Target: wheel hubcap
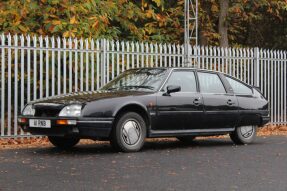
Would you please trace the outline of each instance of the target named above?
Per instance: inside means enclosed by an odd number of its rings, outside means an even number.
[[[252,136],[254,132],[254,127],[252,126],[244,126],[240,128],[240,131],[242,135],[244,138],[248,138]]]
[[[141,136],[141,130],[140,126],[138,122],[133,120],[129,120],[125,122],[122,127],[122,137],[125,143],[129,145],[135,145],[139,140]]]

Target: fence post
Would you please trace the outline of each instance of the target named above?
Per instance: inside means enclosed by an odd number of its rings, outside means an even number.
[[[106,39],[101,39],[101,56],[100,54],[101,60],[100,68],[101,72],[100,70],[101,76],[101,87],[105,85],[106,81],[106,55],[107,51],[106,46]]]
[[[194,57],[193,68],[198,68],[197,55],[197,46],[190,47],[193,49],[193,55],[191,52],[190,56],[191,55]]]
[[[5,36],[2,32],[1,39],[1,46],[2,44],[1,53],[1,90],[1,101],[0,99],[1,105],[1,113],[0,111],[1,117],[0,116],[1,121],[1,133],[0,135],[3,136],[5,135],[4,129],[5,121],[5,62],[6,64],[5,55],[5,47],[4,49],[5,43]]]
[[[259,48],[257,47],[255,48],[254,49],[254,54],[255,58],[254,59],[255,63],[254,67],[255,65],[254,72],[255,70],[254,78],[255,82],[254,83],[255,86],[259,87],[260,81],[259,75],[260,77],[259,70],[259,59],[260,55],[259,52]]]

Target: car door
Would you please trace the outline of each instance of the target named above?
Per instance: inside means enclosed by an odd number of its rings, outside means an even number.
[[[234,94],[227,91],[220,77],[217,73],[200,71],[197,73],[199,82],[200,92],[203,98],[204,108],[204,124],[205,128],[230,128],[234,127],[238,119],[238,104],[236,96]]]
[[[255,96],[253,94],[251,87],[249,87],[238,80],[227,76],[225,76],[225,78],[228,82],[237,98],[238,102],[239,119],[238,124],[240,126],[254,124],[259,124],[261,119],[260,118],[260,113],[261,112],[257,111],[264,108],[258,108],[258,106],[266,106],[266,103],[264,99],[259,99]]]
[[[198,91],[195,73],[193,70],[188,70],[173,70],[168,79],[157,96],[157,120],[156,126],[157,130],[179,130],[194,128],[198,128],[202,122],[203,118],[203,112],[202,97]],[[165,94],[168,85],[181,86],[181,91],[173,93],[169,95]]]

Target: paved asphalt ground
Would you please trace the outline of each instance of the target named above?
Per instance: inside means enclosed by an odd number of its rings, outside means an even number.
[[[80,145],[71,151],[67,152],[60,151],[52,147],[21,149],[4,149],[0,150],[0,191],[13,190],[85,190],[204,190],[246,190],[287,191],[287,137],[279,137],[258,138],[255,144],[244,146],[234,146],[229,139],[221,139],[201,140],[197,141],[195,145],[188,146],[174,140],[157,142],[148,142],[140,153],[115,153],[107,143],[90,145]]]

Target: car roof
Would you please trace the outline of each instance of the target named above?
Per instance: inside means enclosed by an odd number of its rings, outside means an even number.
[[[225,75],[229,75],[228,74],[218,71],[210,70],[206,69],[202,69],[190,67],[144,67],[142,68],[132,68],[135,69],[164,69],[171,70],[175,69],[184,70],[193,70],[207,72],[216,73],[220,73]]]

